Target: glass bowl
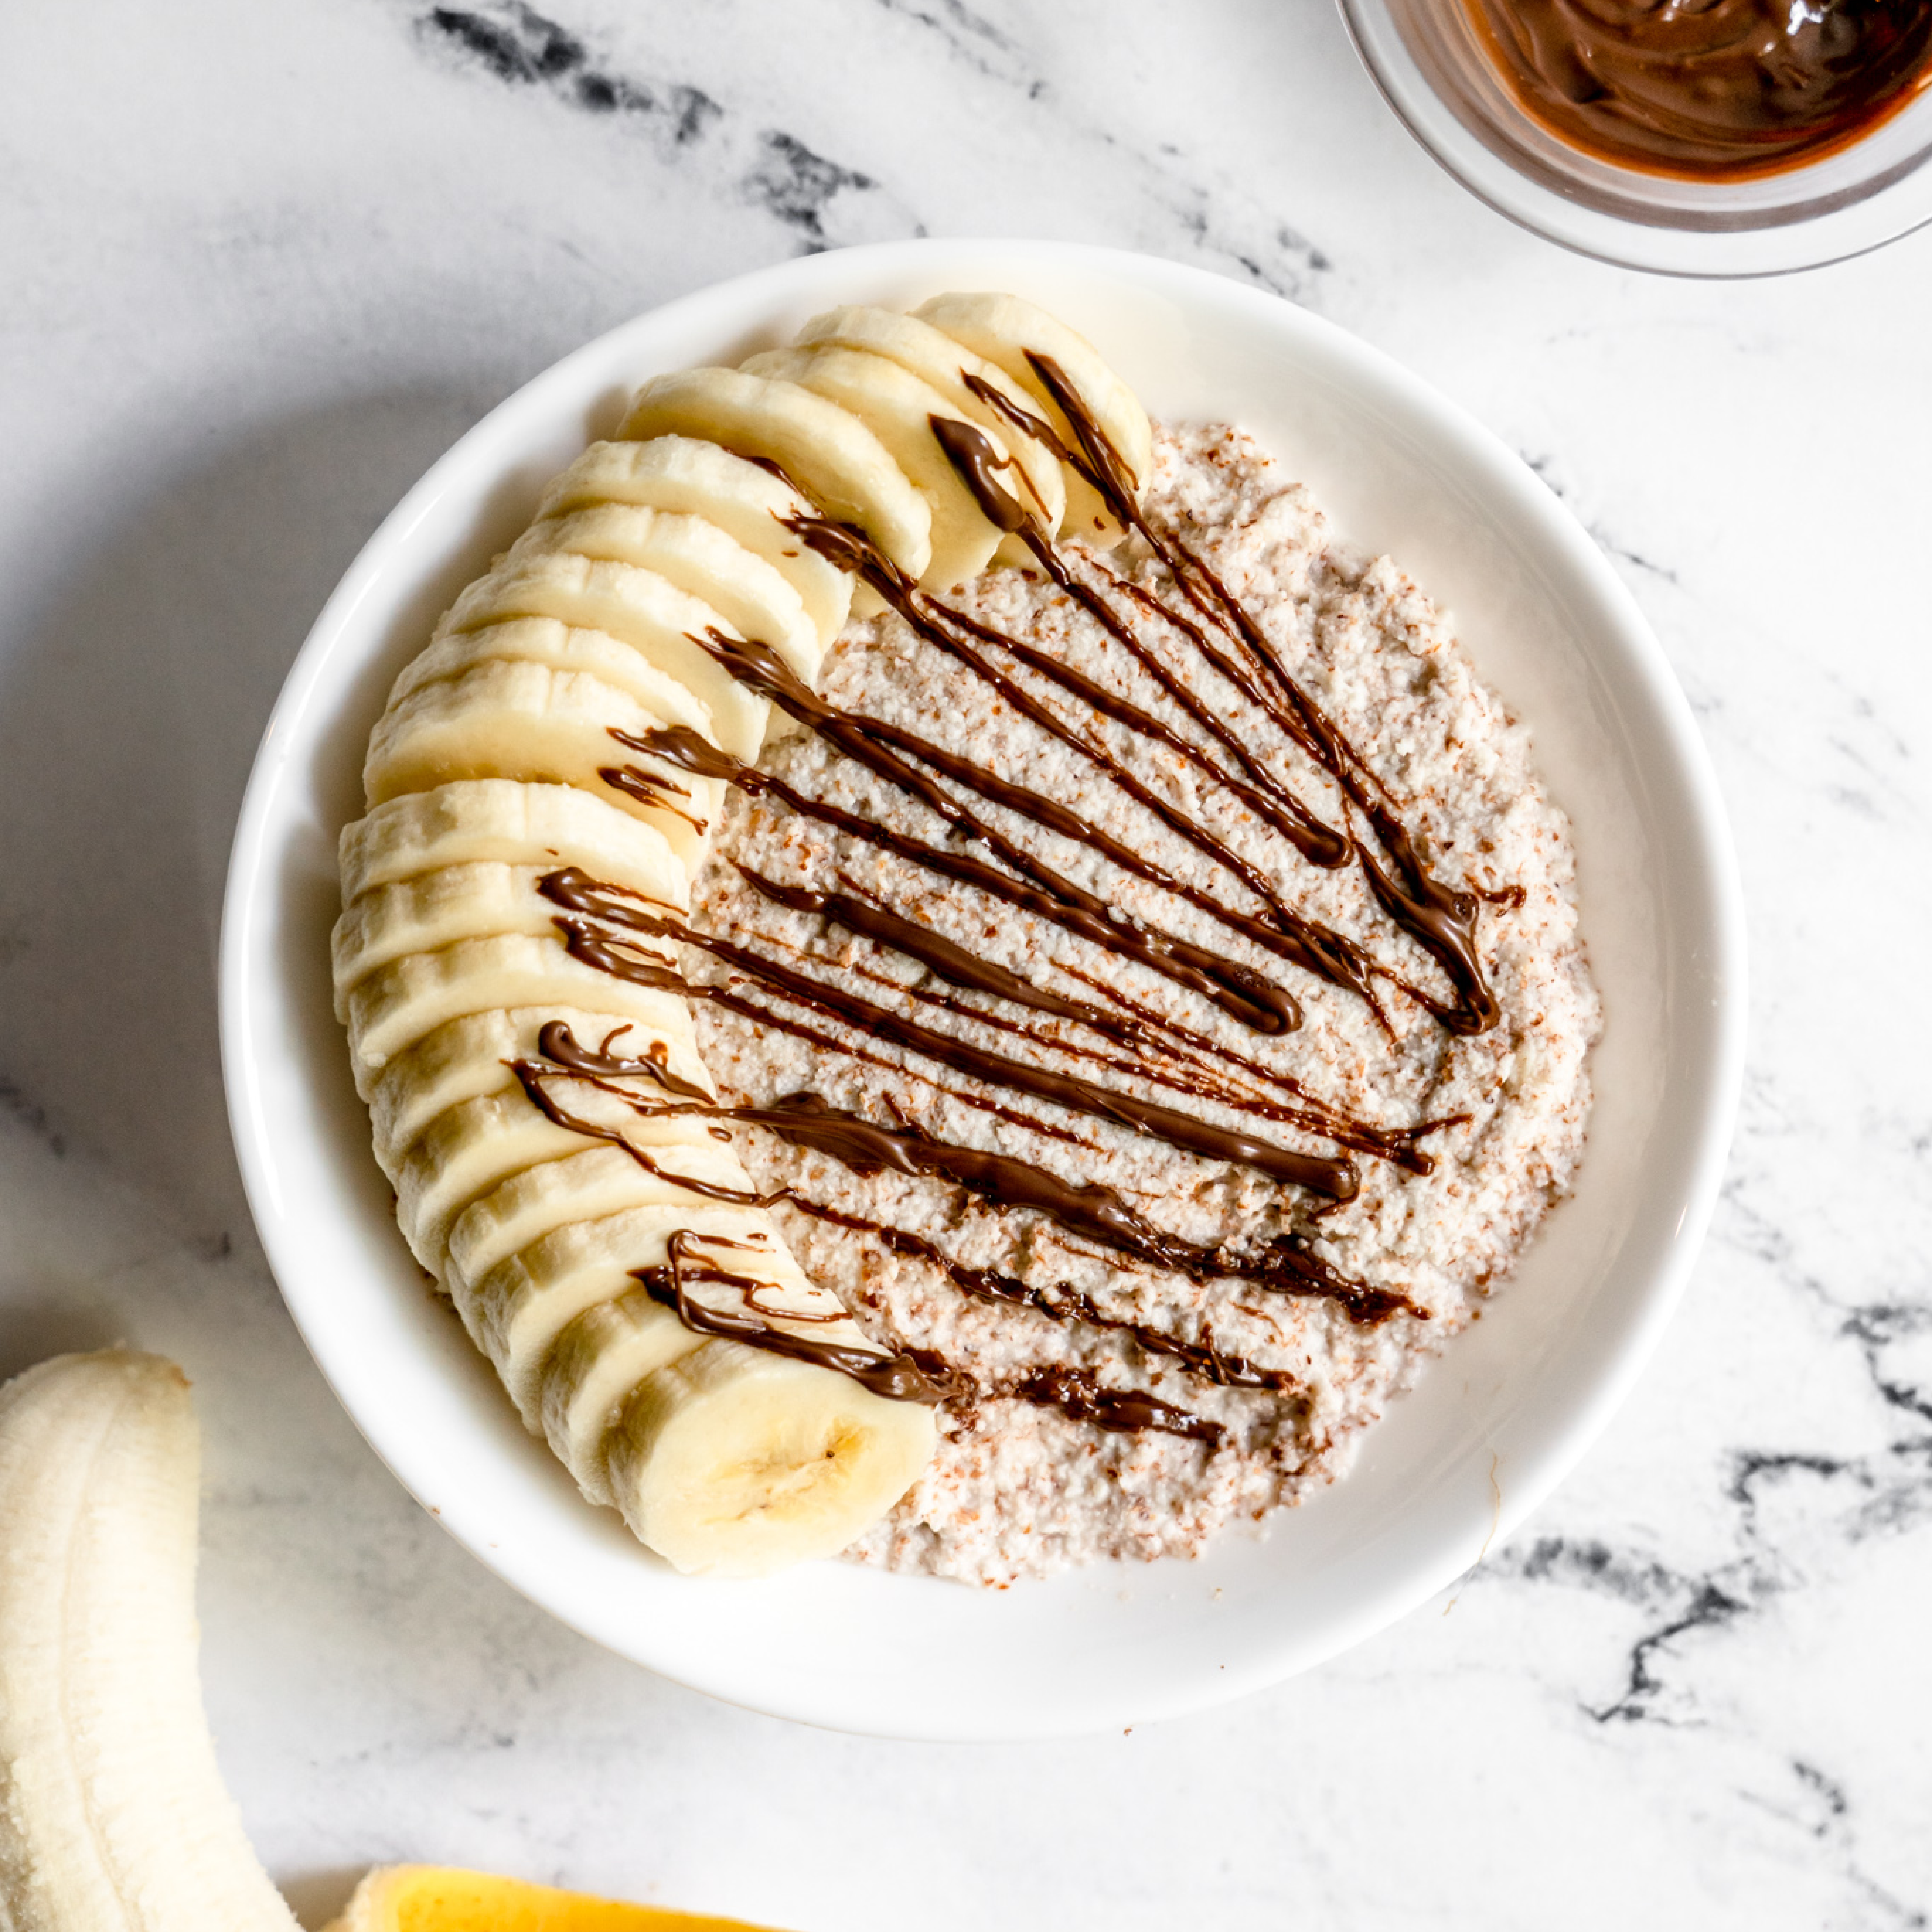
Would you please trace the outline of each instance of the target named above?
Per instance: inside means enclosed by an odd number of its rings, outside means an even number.
[[[1781,172],[1742,180],[1691,180],[1619,166],[1568,146],[1525,111],[1483,47],[1462,0],[1337,0],[1346,28],[1373,80],[1411,133],[1452,176],[1494,209],[1539,235],[1584,254],[1618,265],[1681,276],[1723,278],[1771,275],[1822,265],[1873,250],[1932,219],[1932,88],[1927,88],[1850,146]]]

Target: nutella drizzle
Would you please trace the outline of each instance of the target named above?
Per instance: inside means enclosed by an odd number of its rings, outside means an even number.
[[[919,591],[859,532],[824,518],[801,517],[786,524],[815,550],[860,574],[921,637],[960,662],[1022,714],[1102,770],[1121,790],[1250,889],[1270,910],[1269,921],[1241,913],[1198,888],[1177,880],[1138,854],[1121,858],[1116,844],[1073,820],[1065,836],[1082,839],[1147,880],[1183,898],[1230,928],[1323,979],[1356,993],[1376,1009],[1366,957],[1353,942],[1305,918],[1286,904],[1265,877],[1212,833],[1151,790],[1101,746],[1074,730],[1029,692],[993,666],[961,632],[983,638],[1023,658],[1053,661]],[[812,722],[806,710],[779,688],[758,683],[763,646],[750,646],[710,633],[712,654],[734,675],[758,688],[802,722]],[[956,768],[950,772],[987,796],[1020,810],[1018,798],[1037,799],[948,752],[940,754]],[[862,746],[878,722],[844,720],[845,731],[830,742],[879,770],[878,750],[853,751],[848,740],[856,735]],[[997,836],[950,800],[934,808],[969,836]],[[1054,674],[1097,693],[1100,688],[1064,666]],[[823,701],[806,692],[811,706],[826,711]]]
[[[974,1268],[958,1262],[925,1238],[888,1224],[795,1198],[788,1204],[801,1212],[872,1236],[890,1251],[935,1268],[970,1299],[1030,1309],[1057,1322],[1126,1334],[1144,1352],[1177,1360],[1186,1372],[1216,1387],[1296,1394],[1303,1385],[1290,1372],[1260,1368],[1245,1358],[1221,1352],[1210,1334],[1204,1342],[1188,1342],[1155,1325],[1107,1314],[1090,1296],[1064,1282],[1043,1289],[996,1270]]]
[[[1304,1128],[1418,1174],[1432,1172],[1433,1160],[1416,1148],[1417,1141],[1466,1116],[1431,1120],[1408,1128],[1380,1128],[1318,1104],[1284,1105],[1233,1088],[1180,1056],[1173,1042],[1159,1037],[1144,1021],[1048,991],[862,897],[779,885],[734,862],[742,878],[763,896],[795,911],[814,913],[922,964],[948,982],[1076,1022],[1138,1052],[1130,1062],[1034,1030],[945,995],[854,969],[922,1004],[934,1004],[984,1025],[1022,1036],[1042,1049],[1058,1052],[1180,1093]],[[1205,1036],[1174,1024],[1171,1030],[1188,1044],[1212,1047]]]
[[[694,1253],[700,1240],[716,1246],[743,1246],[718,1236],[701,1236],[687,1228],[672,1234],[667,1246],[667,1264],[630,1271],[652,1300],[672,1310],[688,1330],[712,1337],[728,1340],[837,1371],[884,1398],[934,1405],[960,1393],[957,1384],[932,1376],[908,1352],[884,1355],[874,1350],[835,1343],[774,1326],[756,1302],[756,1293],[772,1284],[728,1270]],[[697,1282],[737,1289],[745,1304],[742,1312],[734,1312],[692,1299],[688,1285]],[[837,1314],[821,1316],[783,1312],[781,1318],[799,1322],[847,1319],[842,1309]]]
[[[1054,358],[1029,350],[1027,361],[1073,428],[1082,448],[1076,456],[1045,422],[1034,419],[1052,447],[1091,483],[1118,518],[1148,544],[1191,603],[1242,647],[1273,684],[1286,707],[1270,704],[1270,712],[1302,748],[1328,772],[1365,818],[1400,877],[1399,883],[1356,841],[1357,854],[1383,910],[1437,959],[1458,991],[1458,1000],[1430,1008],[1450,1030],[1469,1034],[1490,1030],[1501,1013],[1483,972],[1474,936],[1478,902],[1474,893],[1441,884],[1430,874],[1378,780],[1346,737],[1297,682],[1246,610],[1216,572],[1184,539],[1156,530],[1142,513],[1124,466],[1100,426]]]
[[[1200,996],[1251,1031],[1276,1034],[1302,1024],[1299,1001],[1250,966],[1122,914],[964,805],[949,784],[1090,851],[1366,1004],[1388,1030],[1373,982],[1386,980],[1456,1034],[1486,1031],[1500,1018],[1474,943],[1478,902],[1520,906],[1523,891],[1454,889],[1432,878],[1382,782],[1300,684],[1226,583],[1186,541],[1148,522],[1120,456],[1057,362],[1030,351],[1027,358],[1074,438],[968,373],[968,387],[1086,480],[1165,568],[1180,602],[1079,553],[1101,585],[1082,578],[1000,473],[1019,466],[971,425],[935,414],[932,432],[990,523],[1023,542],[1046,578],[1120,644],[1215,748],[1211,751],[1096,680],[922,591],[859,531],[817,514],[782,519],[802,542],[867,583],[908,626],[1239,883],[1262,908],[1249,912],[1186,882],[1062,804],[888,721],[845,712],[815,694],[769,646],[715,630],[692,641],[832,748],[932,812],[971,851],[933,843],[812,797],[679,726],[611,737],[654,765],[721,780],[1049,923]],[[764,1106],[726,1104],[672,1072],[662,1042],[636,1057],[614,1052],[622,1025],[592,1049],[558,1020],[540,1029],[537,1058],[510,1063],[530,1100],[559,1126],[621,1148],[644,1168],[708,1198],[760,1208],[784,1203],[938,1269],[961,1294],[1126,1338],[1211,1386],[1298,1394],[1293,1375],[1120,1316],[1065,1282],[1044,1288],[958,1262],[922,1236],[778,1190],[766,1193],[675,1174],[623,1133],[572,1112],[550,1090],[558,1081],[588,1084],[643,1116],[684,1115],[762,1130],[866,1175],[888,1172],[942,1182],[997,1210],[1028,1211],[1106,1253],[1154,1269],[1330,1301],[1358,1324],[1429,1314],[1404,1295],[1340,1274],[1292,1230],[1241,1254],[1166,1232],[1102,1184],[1067,1182],[1028,1160],[940,1140],[908,1121],[885,1126],[802,1092]],[[1300,1152],[1088,1078],[982,1047],[680,919],[674,909],[566,865],[538,881],[572,956],[623,980],[710,1002],[824,1048],[909,1076],[1027,1129],[1086,1147],[1081,1136],[981,1095],[959,1091],[740,991],[748,980],[786,1003],[982,1083],[1309,1190],[1329,1208],[1355,1198],[1360,1182],[1352,1160]],[[1295,1125],[1354,1150],[1427,1173],[1418,1141],[1463,1116],[1394,1130],[1351,1118],[1294,1079],[1070,966],[1098,1000],[1046,988],[876,902],[842,877],[836,891],[783,884],[739,867],[755,892],[911,960],[954,992],[886,980],[897,993],[1046,1048],[1196,1099]],[[1164,1432],[1216,1446],[1226,1426],[1142,1390],[1108,1387],[1088,1367],[1045,1366],[993,1388],[926,1350],[884,1354],[775,1327],[841,1319],[766,1306],[772,1283],[732,1270],[705,1250],[746,1244],[681,1230],[662,1266],[633,1270],[645,1292],[692,1329],[832,1368],[889,1398],[926,1402],[1009,1398],[1046,1406],[1106,1431]],[[1456,994],[1442,1000],[1287,904],[1268,877],[998,667],[982,646],[1013,659],[1093,712],[1182,758],[1324,868],[1358,861],[1382,910],[1441,965]],[[1140,634],[1131,613],[1166,625],[1332,779],[1380,850],[1321,818]],[[613,787],[694,824],[687,789],[654,768],[624,764],[600,774]],[[1136,1057],[1127,1060],[963,1001],[971,993],[1083,1029]],[[688,944],[727,969],[722,981],[688,980],[661,949]],[[1208,1064],[1213,1061],[1292,1097],[1272,1102]],[[701,1286],[735,1291],[739,1305],[722,1308],[690,1292]]]
[[[828,1155],[862,1176],[886,1172],[944,1181],[1001,1209],[1034,1210],[1068,1233],[1138,1262],[1196,1280],[1238,1280],[1270,1292],[1332,1300],[1358,1324],[1372,1325],[1400,1311],[1426,1318],[1406,1297],[1343,1276],[1308,1251],[1298,1234],[1276,1235],[1248,1256],[1193,1243],[1160,1228],[1102,1183],[1068,1183],[1033,1162],[1010,1155],[938,1140],[914,1126],[886,1127],[829,1105],[814,1094],[793,1094],[766,1106],[713,1102],[657,1104],[608,1083],[615,1078],[632,1077],[635,1062],[604,1061],[575,1045],[571,1064],[549,1066],[526,1060],[512,1066],[529,1098],[555,1123],[634,1152],[652,1172],[660,1172],[616,1129],[600,1126],[562,1108],[548,1085],[557,1077],[585,1080],[644,1115],[722,1118],[771,1132],[790,1144]],[[764,1195],[712,1185],[700,1190],[715,1198],[759,1207],[798,1198],[787,1189]],[[623,1066],[622,1075],[602,1070]]]
[[[1301,1010],[1292,996],[1244,965],[1160,929],[1132,925],[1113,912],[1103,899],[1064,878],[990,828],[976,826],[974,834],[1014,867],[1024,867],[1035,882],[1030,884],[977,856],[947,850],[800,793],[780,778],[734,760],[686,727],[668,727],[635,735],[612,728],[609,735],[626,748],[731,782],[750,796],[771,795],[790,808],[933,874],[974,888],[1186,987],[1252,1030],[1273,1034],[1299,1025]],[[650,800],[653,780],[633,766],[603,767],[599,775],[615,788]]]
[[[1352,1161],[1292,1150],[1071,1074],[1021,1062],[929,1027],[722,937],[647,910],[641,896],[567,866],[542,875],[536,890],[572,917],[556,921],[567,946],[586,964],[601,965],[608,944],[585,930],[586,921],[594,919],[649,938],[689,944],[799,1004],[993,1087],[1000,1087],[1164,1141],[1178,1150],[1251,1167],[1270,1178],[1341,1202],[1353,1198],[1360,1186]],[[697,998],[710,999],[719,990],[706,982],[688,982],[670,967],[642,962],[623,976]]]

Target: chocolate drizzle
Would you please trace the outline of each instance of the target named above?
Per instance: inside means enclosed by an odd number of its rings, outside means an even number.
[[[756,1301],[757,1293],[772,1284],[724,1268],[697,1252],[700,1241],[716,1246],[742,1246],[740,1243],[686,1229],[669,1238],[667,1264],[630,1271],[652,1300],[672,1310],[688,1330],[710,1337],[728,1340],[841,1372],[881,1397],[934,1405],[959,1393],[958,1384],[934,1378],[907,1352],[887,1354],[796,1334],[776,1325]],[[692,1298],[690,1286],[699,1283],[722,1286],[739,1292],[744,1306],[736,1312]],[[822,1316],[779,1310],[778,1318],[799,1323],[849,1319],[842,1310]]]
[[[1210,1335],[1203,1342],[1189,1342],[1153,1324],[1108,1314],[1089,1295],[1064,1283],[1040,1288],[998,1271],[970,1267],[950,1257],[935,1244],[904,1229],[794,1197],[790,1204],[802,1212],[872,1236],[890,1251],[935,1268],[969,1298],[1031,1310],[1055,1322],[1126,1334],[1144,1352],[1177,1360],[1186,1371],[1216,1387],[1293,1394],[1300,1390],[1300,1381],[1289,1372],[1260,1368],[1244,1357],[1221,1352]]]
[[[1155,973],[1255,1034],[1282,1034],[1304,1022],[1294,994],[1249,964],[1124,913],[1003,829],[1012,820],[1038,828],[1198,911],[1250,945],[1362,1000],[1393,1036],[1377,982],[1396,988],[1456,1034],[1484,1031],[1500,1017],[1475,946],[1479,902],[1521,904],[1520,887],[1477,893],[1435,880],[1388,792],[1204,556],[1144,517],[1121,458],[1058,364],[1029,357],[1072,440],[1010,397],[964,378],[1010,421],[1083,476],[1167,573],[1157,586],[1130,580],[1086,551],[1060,552],[1007,477],[1019,467],[973,426],[935,415],[932,432],[992,524],[1026,544],[1041,573],[1131,656],[1185,721],[1180,729],[1098,678],[920,590],[856,530],[815,514],[784,519],[798,539],[862,580],[921,638],[1190,847],[1246,904],[1176,874],[1063,802],[890,720],[848,712],[817,695],[770,646],[716,629],[694,639],[739,681],[940,822],[937,839],[848,811],[725,754],[684,727],[610,736],[640,760],[604,768],[607,783],[668,810],[691,796],[670,772],[717,778]],[[1086,1148],[1081,1135],[994,1095],[1110,1123],[1204,1159],[1241,1165],[1318,1197],[1316,1216],[1356,1197],[1360,1182],[1352,1159],[1300,1150],[1144,1094],[1145,1087],[1309,1131],[1340,1148],[1426,1173],[1420,1141],[1450,1120],[1389,1129],[1355,1119],[1253,1057],[1061,961],[1054,968],[1094,998],[1041,984],[877,901],[848,878],[793,884],[738,868],[762,899],[838,926],[930,976],[908,986],[862,961],[836,981],[772,956],[793,950],[766,933],[757,948],[694,926],[670,908],[566,865],[539,880],[572,956],[604,972],[719,1006],[760,1025],[914,1078],[1025,1130]],[[1203,1246],[1164,1230],[1105,1185],[1066,1180],[1027,1159],[942,1140],[902,1118],[886,1126],[800,1093],[761,1106],[727,1104],[671,1072],[661,1043],[634,1057],[615,1051],[621,1027],[591,1049],[554,1021],[514,1072],[532,1101],[557,1124],[608,1143],[704,1198],[759,1208],[786,1203],[938,1269],[960,1294],[1127,1340],[1208,1385],[1299,1397],[1296,1378],[1156,1326],[1115,1315],[1066,1282],[1042,1287],[957,1262],[925,1237],[799,1196],[693,1180],[557,1097],[559,1083],[585,1084],[641,1116],[682,1115],[764,1131],[865,1175],[890,1172],[944,1184],[996,1212],[1031,1214],[1088,1250],[1133,1266],[1328,1302],[1360,1325],[1427,1310],[1329,1267],[1298,1229],[1237,1248]],[[662,1268],[636,1271],[646,1291],[693,1328],[832,1367],[896,1400],[1024,1400],[1109,1431],[1154,1431],[1218,1444],[1225,1425],[1142,1390],[1109,1387],[1088,1366],[1049,1365],[992,1388],[925,1351],[884,1355],[794,1332],[815,1319],[760,1303],[772,1285],[731,1269],[686,1230]],[[1454,992],[1444,1000],[1286,902],[1274,880],[1206,824],[1150,788],[1087,724],[1102,718],[1219,788],[1319,868],[1359,862],[1377,906],[1441,966]],[[1149,621],[1191,652],[1285,736],[1336,789],[1318,810],[1142,628]],[[1019,1058],[914,1016],[937,1007],[1051,1058]],[[880,1045],[964,1076],[987,1091],[962,1093],[877,1052]],[[678,945],[707,954],[722,974],[692,980],[672,961]],[[852,979],[879,980],[902,1004],[888,1006],[854,991]],[[1131,1092],[1072,1067],[1125,1075]],[[693,1287],[736,1292],[724,1308]]]
[[[1029,1402],[1057,1407],[1072,1418],[1113,1432],[1135,1433],[1151,1430],[1218,1445],[1226,1433],[1221,1424],[1192,1414],[1143,1390],[1112,1389],[1101,1384],[1090,1370],[1054,1365],[1029,1372],[1014,1385],[1012,1393]]]
[[[1126,467],[1077,391],[1053,358],[1029,350],[1027,360],[1072,428],[1082,447],[1071,452],[1046,422],[1031,419],[1057,453],[1088,479],[1122,524],[1142,537],[1197,611],[1226,633],[1275,688],[1264,708],[1298,745],[1328,773],[1365,818],[1394,869],[1394,878],[1357,840],[1355,850],[1383,910],[1437,960],[1457,990],[1454,1003],[1425,1002],[1445,1026],[1465,1034],[1486,1031],[1498,1022],[1500,1011],[1482,969],[1474,936],[1478,901],[1468,890],[1444,886],[1430,874],[1378,780],[1346,737],[1290,674],[1271,644],[1218,574],[1184,540],[1157,530],[1143,514]]]
[[[1372,964],[1354,942],[1301,916],[1286,904],[1266,878],[1215,835],[1152,791],[1105,748],[1072,729],[1032,694],[993,665],[969,640],[975,637],[997,644],[1066,687],[1106,715],[1144,720],[1144,735],[1168,737],[1190,752],[1192,749],[1148,716],[1030,645],[993,630],[920,591],[860,532],[821,518],[788,519],[788,525],[814,549],[861,576],[922,638],[965,666],[1022,715],[1099,768],[1126,794],[1263,900],[1268,918],[1244,913],[1101,835],[1063,809],[1058,826],[1017,801],[1038,800],[950,753],[914,754],[935,764],[950,760],[950,776],[1095,849],[1135,874],[1179,897],[1266,949],[1376,1005],[1369,978]],[[810,714],[779,687],[760,684],[761,646],[749,647],[714,632],[710,634],[712,655],[736,676],[759,688],[804,723]],[[862,746],[878,720],[844,720],[847,730],[830,742],[876,770],[878,752],[854,749],[849,740],[855,734]],[[933,806],[969,837],[994,838],[986,825],[950,802]],[[1040,862],[1024,854],[1021,862],[1038,874]]]
[[[1353,1198],[1360,1186],[1352,1161],[1288,1149],[1136,1095],[1106,1088],[1073,1074],[1022,1062],[931,1028],[720,936],[647,910],[640,896],[596,880],[574,866],[546,873],[538,882],[538,892],[575,918],[556,922],[567,946],[584,962],[609,972],[608,941],[584,929],[584,920],[594,919],[644,936],[688,944],[791,1000],[877,1040],[927,1058],[970,1078],[1161,1139],[1180,1150],[1243,1166],[1339,1202]],[[658,986],[696,998],[711,998],[717,988],[687,981],[670,968],[646,964],[640,983]]]
[[[644,1077],[678,1099],[707,1102],[712,1096],[704,1088],[670,1072],[668,1050],[663,1042],[653,1042],[643,1057],[632,1058],[611,1054],[612,1042],[632,1028],[627,1024],[613,1030],[595,1051],[586,1048],[577,1042],[568,1023],[551,1020],[543,1025],[538,1035],[538,1051],[543,1058],[569,1071],[606,1078]]]
[[[1426,1318],[1407,1298],[1345,1276],[1313,1255],[1298,1234],[1277,1235],[1250,1255],[1193,1244],[1159,1228],[1102,1184],[1066,1182],[1035,1163],[1010,1155],[939,1140],[910,1125],[888,1128],[827,1104],[815,1094],[794,1094],[767,1106],[654,1102],[609,1084],[580,1049],[555,1069],[524,1060],[513,1067],[530,1099],[555,1122],[640,1154],[617,1129],[598,1126],[562,1108],[548,1090],[548,1082],[560,1075],[589,1080],[642,1114],[712,1118],[770,1131],[789,1144],[829,1155],[862,1176],[887,1172],[944,1181],[1001,1210],[1035,1211],[1065,1232],[1121,1257],[1198,1281],[1238,1279],[1266,1292],[1334,1301],[1355,1323],[1370,1326],[1400,1311]],[[712,1189],[712,1197],[760,1207],[798,1198],[787,1190],[768,1196]]]
[[[1024,866],[1033,884],[974,855],[950,850],[804,794],[778,777],[732,760],[686,727],[669,727],[635,735],[612,728],[613,740],[633,750],[729,781],[751,796],[770,795],[798,813],[942,878],[977,890],[1184,986],[1252,1030],[1274,1034],[1299,1025],[1301,1010],[1292,996],[1244,964],[1156,928],[1132,924],[1113,912],[1103,900],[1060,875],[994,830],[974,823],[970,834],[1016,868]],[[650,799],[650,777],[628,766],[604,768],[599,775],[615,788]]]

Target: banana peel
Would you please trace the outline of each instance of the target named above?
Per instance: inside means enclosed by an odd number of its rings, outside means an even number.
[[[326,1932],[775,1932],[737,1921],[620,1902],[464,1869],[424,1865],[397,1865],[374,1869],[362,1880],[342,1915]]]

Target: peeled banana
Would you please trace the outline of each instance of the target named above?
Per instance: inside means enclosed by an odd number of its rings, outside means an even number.
[[[715,1116],[672,1100],[712,1097],[670,945],[625,933],[626,973],[602,970],[561,921],[550,875],[572,867],[671,913],[685,910],[724,801],[723,787],[652,754],[653,734],[682,730],[749,762],[775,726],[768,702],[728,674],[712,643],[754,639],[812,682],[854,602],[854,580],[803,540],[812,516],[855,525],[908,576],[941,590],[1025,551],[990,524],[944,457],[932,424],[949,416],[977,428],[1044,530],[1114,538],[1078,474],[1024,425],[1066,427],[1025,353],[1050,355],[1143,481],[1150,448],[1144,413],[1088,344],[1042,312],[1006,297],[950,296],[913,316],[849,308],[814,318],[790,350],[646,382],[613,440],[595,444],[548,486],[532,526],[458,599],[394,686],[364,761],[367,814],[342,834],[343,913],[333,937],[335,998],[404,1234],[500,1376],[526,1426],[544,1436],[592,1501],[616,1507],[641,1540],[682,1570],[746,1576],[841,1550],[905,1491],[931,1454],[937,1430],[929,1406],[872,1392],[902,1386],[838,1301],[798,1269]],[[546,1028],[557,1022],[580,1044],[662,1070],[612,1094],[545,1058]],[[679,1270],[693,1254],[730,1258],[687,1281]]]
[[[200,1444],[186,1378],[171,1361],[118,1349],[48,1360],[0,1388],[0,1927],[24,1932],[294,1932],[296,1923],[251,1851],[220,1774],[202,1703],[194,1604]]]

